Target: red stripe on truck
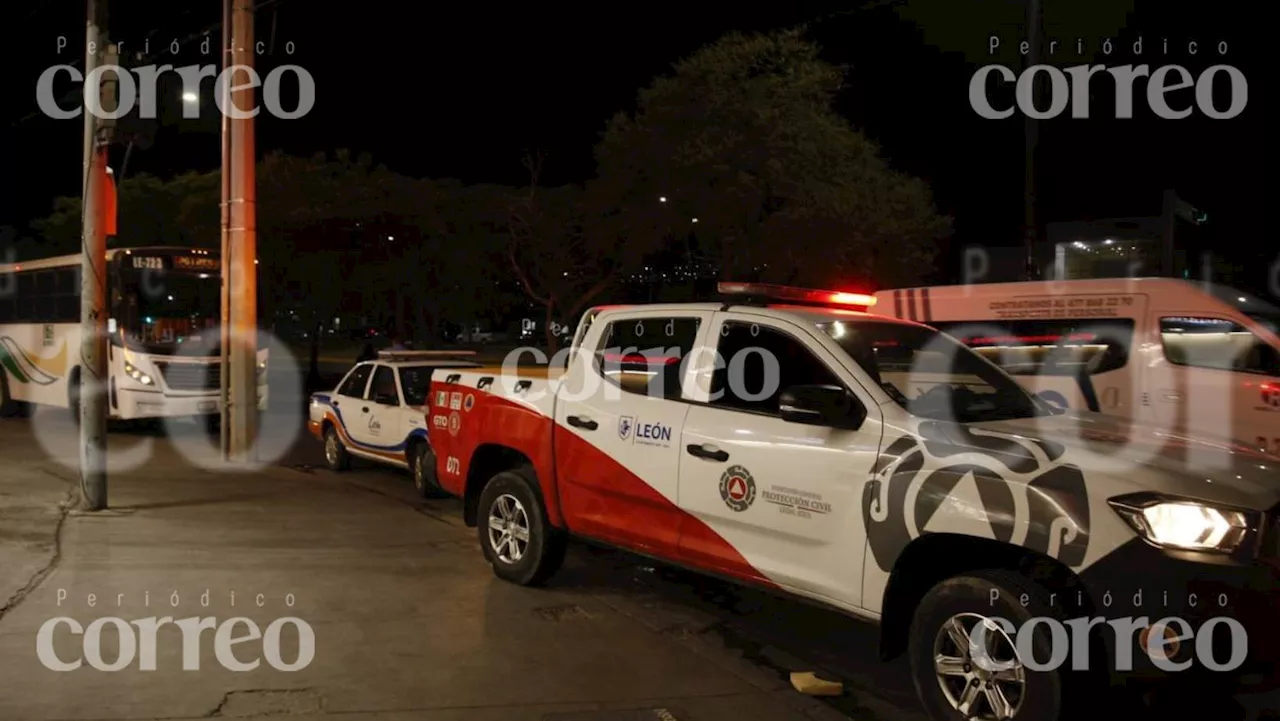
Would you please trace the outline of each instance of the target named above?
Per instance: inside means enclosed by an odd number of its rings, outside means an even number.
[[[428,420],[430,441],[435,452],[441,486],[451,494],[463,496],[474,454],[487,445],[499,445],[519,452],[530,459],[545,502],[549,523],[574,534],[679,564],[765,586],[776,587],[728,542],[701,520],[680,508],[636,474],[567,427],[557,427],[551,418],[502,396],[455,384],[432,382],[432,402],[440,392],[474,394],[476,400],[469,411],[456,411],[432,405]],[[456,433],[437,425],[431,416],[451,417],[456,412],[462,417]],[[557,482],[562,472],[567,479],[608,479],[608,483]],[[460,459],[458,474],[447,474],[448,458]],[[556,448],[552,454],[552,434]]]

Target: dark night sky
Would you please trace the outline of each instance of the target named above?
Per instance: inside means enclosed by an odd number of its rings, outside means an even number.
[[[1014,0],[921,0],[932,11],[919,27],[885,10],[833,14],[862,3],[777,3],[695,10],[695,3],[555,10],[535,5],[440,4],[375,1],[331,4],[278,0],[259,13],[258,37],[275,43],[260,69],[291,61],[308,69],[317,82],[317,104],[309,117],[292,122],[266,117],[258,123],[259,148],[304,153],[342,148],[371,153],[378,161],[407,174],[515,184],[525,180],[519,159],[526,148],[550,150],[549,181],[583,180],[592,173],[591,147],[611,113],[631,107],[637,89],[681,57],[730,30],[768,30],[807,21],[831,60],[852,66],[841,108],[855,124],[881,143],[895,166],[930,180],[941,210],[956,217],[956,244],[1017,245],[1022,214],[1022,121],[981,120],[969,106],[967,85],[978,64],[932,46],[939,38],[979,49],[993,32],[1014,47],[1020,28],[999,24],[988,10]],[[1183,64],[1194,73],[1217,61],[1242,69],[1250,84],[1246,113],[1231,121],[1154,119],[1140,94],[1137,119],[1112,119],[1109,86],[1100,91],[1091,120],[1064,118],[1042,124],[1041,179],[1042,221],[1158,213],[1162,189],[1170,187],[1212,214],[1214,245],[1245,258],[1270,244],[1268,158],[1261,122],[1270,87],[1262,62],[1269,43],[1253,2],[1182,3],[1138,0],[1136,10],[1116,23],[1120,37],[1146,36],[1147,62]],[[34,85],[42,69],[63,61],[55,52],[59,34],[73,39],[63,57],[83,58],[83,2],[47,0],[7,9],[9,80],[4,107],[8,191],[0,208],[0,225],[20,226],[46,212],[53,195],[78,193],[81,125],[79,120],[20,119],[36,111]],[[157,1],[113,0],[109,22],[113,37],[136,49],[150,37],[152,52],[218,23],[220,3],[213,0]],[[128,173],[214,168],[219,156],[215,121],[166,128],[153,148],[132,154]],[[1185,54],[1187,39],[1206,47],[1228,40],[1227,58]],[[1063,33],[1097,47],[1114,29]],[[198,38],[188,41],[175,64],[199,63]],[[1100,0],[1045,0],[1052,6],[1124,5]],[[1171,39],[1168,58],[1152,57],[1156,36]],[[295,55],[285,56],[285,43],[294,42]],[[1107,64],[1124,64],[1118,53]]]

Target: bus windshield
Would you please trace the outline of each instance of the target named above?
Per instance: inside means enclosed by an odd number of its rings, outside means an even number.
[[[936,420],[948,420],[966,423],[1016,419],[1047,415],[1050,411],[1041,405],[1010,377],[967,347],[948,336],[931,328],[895,323],[855,321],[823,324],[818,326],[833,339],[900,405],[913,415]]]
[[[176,346],[190,344],[211,355],[217,353],[217,330],[220,320],[220,279],[218,275],[156,270],[124,270],[120,275],[113,316],[117,319],[122,336],[132,344],[152,349],[172,349]]]

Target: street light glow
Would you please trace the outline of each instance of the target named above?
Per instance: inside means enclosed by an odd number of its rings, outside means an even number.
[[[660,203],[664,203],[667,202],[667,198],[664,196],[660,196],[659,201]]]
[[[697,223],[698,221],[698,219],[696,217],[692,219],[692,223]]]
[[[187,103],[195,103],[199,101],[199,97],[196,93],[190,92],[184,92],[182,96],[182,100]]]

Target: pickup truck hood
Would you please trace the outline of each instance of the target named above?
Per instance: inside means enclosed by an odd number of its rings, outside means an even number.
[[[964,425],[940,422],[934,427],[947,435],[948,442],[973,447],[981,436],[1004,436],[1009,440],[1028,440],[1044,448],[1061,447],[1065,452],[1063,460],[1081,469],[1087,478],[1104,475],[1118,490],[1113,495],[1148,491],[1255,510],[1268,510],[1280,502],[1280,459],[1233,443],[1191,439],[1155,427],[1104,416],[1076,414]]]

